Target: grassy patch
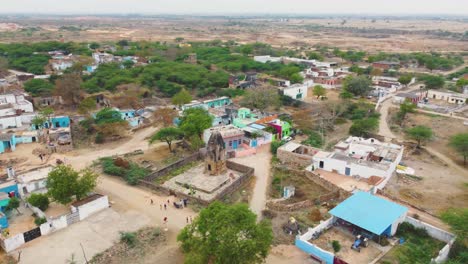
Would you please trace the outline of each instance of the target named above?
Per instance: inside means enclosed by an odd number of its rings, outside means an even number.
[[[405,239],[405,243],[396,246],[384,256],[381,263],[398,263],[402,264],[425,263],[430,263],[432,258],[436,257],[439,251],[445,244],[441,241],[435,240],[428,235],[426,230],[420,228],[416,228],[412,225],[408,223],[402,223],[399,227],[396,236],[401,237]]]
[[[280,198],[282,194],[283,187],[291,185],[295,187],[295,195],[287,201],[291,203],[307,200],[306,199],[313,201],[317,199],[321,195],[330,192],[310,180],[306,177],[295,173],[286,169],[273,168],[272,173],[273,177],[271,185],[271,190],[270,195],[274,198]]]
[[[120,263],[156,263],[155,261],[149,262],[143,260],[147,259],[157,248],[165,243],[166,237],[165,233],[161,232],[160,228],[147,227],[135,232],[120,232],[120,241],[105,251],[97,254],[88,263],[95,264]]]
[[[170,172],[163,176],[158,178],[154,181],[157,184],[162,184],[166,181],[178,175],[182,174],[187,171],[196,166],[200,164],[200,162],[199,161],[195,161],[179,167],[170,171]]]
[[[115,176],[123,177],[129,185],[136,185],[139,179],[142,179],[150,173],[149,170],[139,166],[138,164],[133,162],[125,161],[125,164],[116,164],[116,160],[112,157],[106,157],[99,159],[101,165],[104,173]]]

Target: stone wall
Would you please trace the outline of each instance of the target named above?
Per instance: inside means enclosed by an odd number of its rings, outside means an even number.
[[[290,212],[305,208],[309,208],[309,207],[313,206],[313,202],[309,200],[308,200],[303,201],[295,203],[289,204],[282,203],[286,200],[279,201],[275,201],[269,200],[271,201],[267,201],[266,206],[269,209],[277,211],[281,211]]]
[[[331,192],[321,196],[319,198],[320,201],[327,201],[331,199],[336,199],[343,200],[351,196],[351,193],[342,188],[339,187],[325,179],[321,177],[313,172],[305,170],[299,170],[291,168],[286,169],[283,167],[276,167],[277,169],[290,171],[290,172],[307,178],[316,184]]]
[[[165,167],[146,176],[144,179],[145,182],[152,182],[158,178],[163,176],[175,169],[185,165],[191,162],[198,160],[202,158],[202,154],[200,152],[196,152],[187,157],[181,159]]]
[[[278,158],[282,163],[304,167],[309,165],[313,163],[312,159],[314,157],[310,156],[313,155],[319,150],[312,147],[302,145],[300,148],[301,148],[303,152],[304,150],[309,154],[302,154],[289,151],[285,150],[282,147],[278,148],[277,155]]]
[[[209,201],[202,200],[194,196],[187,195],[183,193],[171,191],[164,187],[153,183],[152,181],[143,180],[139,180],[139,185],[150,189],[158,192],[162,192],[168,195],[172,194],[180,198],[185,198],[190,200],[195,201],[203,205],[207,205],[214,201],[219,199],[225,196],[230,194],[235,191],[246,182],[251,178],[254,173],[254,169],[250,167],[227,160],[226,163],[227,168],[233,170],[237,171],[241,173],[240,177],[233,182],[225,189],[216,196],[216,197]],[[170,167],[174,168],[171,163]],[[165,174],[160,174],[159,177]]]

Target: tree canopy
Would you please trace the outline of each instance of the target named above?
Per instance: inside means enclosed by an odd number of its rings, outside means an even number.
[[[265,111],[268,107],[280,107],[280,98],[278,93],[276,89],[269,87],[259,87],[261,88],[252,89],[247,92],[244,96],[241,102],[241,105],[248,108],[257,109],[261,111]]]
[[[271,227],[267,221],[256,222],[256,215],[250,211],[246,204],[225,205],[219,202],[215,202],[201,211],[198,217],[194,220],[192,224],[187,225],[179,234],[177,238],[181,243],[182,250],[186,253],[186,263],[198,263],[202,264],[206,263],[221,264],[240,264],[263,263],[268,254],[273,238]]]
[[[354,120],[352,125],[349,130],[349,133],[354,136],[363,137],[369,137],[369,135],[373,132],[377,130],[379,123],[379,122],[378,118],[366,118],[364,119],[360,119]]]
[[[180,106],[189,103],[192,101],[192,97],[189,92],[185,89],[182,89],[176,94],[172,97],[172,103],[175,105]]]
[[[48,195],[54,200],[62,204],[67,204],[73,201],[73,197],[79,200],[87,196],[87,194],[94,190],[97,184],[97,179],[98,175],[88,168],[79,172],[74,170],[71,166],[59,165],[50,172],[48,176],[46,185],[48,190]]]
[[[468,164],[467,163],[468,155],[468,133],[462,133],[454,135],[450,138],[449,145],[451,147],[456,151],[462,156],[464,161],[464,165]]]
[[[183,114],[180,118],[180,122],[179,127],[184,133],[187,137],[197,135],[200,139],[205,129],[212,127],[213,117],[207,112],[209,111],[199,107],[195,107],[197,108],[192,108],[184,110]]]
[[[433,133],[431,128],[424,126],[415,126],[415,127],[407,129],[406,132],[407,136],[412,139],[417,141],[417,147],[420,147],[422,142],[430,140],[432,137]]]
[[[408,75],[403,75],[398,78],[398,82],[399,82],[403,85],[405,86],[409,84],[411,81],[413,77],[411,75],[407,74]]]
[[[98,125],[107,123],[111,123],[122,122],[123,120],[121,115],[120,112],[114,109],[110,108],[103,108],[103,109],[96,113],[95,119],[95,123]]]
[[[427,89],[438,89],[443,87],[445,83],[445,79],[443,77],[434,75],[427,75],[419,78],[424,81],[425,87]]]
[[[179,128],[173,127],[167,127],[161,129],[150,138],[149,143],[153,143],[157,141],[163,141],[167,143],[170,151],[172,152],[172,141],[177,140],[182,138],[184,134]]]
[[[24,83],[24,87],[25,91],[29,93],[33,96],[41,96],[50,95],[54,89],[54,85],[50,82],[48,80],[40,79],[33,79],[29,80]]]
[[[354,77],[350,76],[344,79],[343,86],[344,90],[351,93],[356,96],[366,96],[372,89],[371,84],[372,86],[372,84],[371,80],[364,76],[360,76]]]
[[[321,96],[325,96],[327,91],[326,90],[323,86],[319,85],[315,85],[313,89],[313,93],[316,97],[317,95],[317,99],[321,97]]]

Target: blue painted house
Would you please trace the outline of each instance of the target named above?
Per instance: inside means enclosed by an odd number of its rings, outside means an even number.
[[[15,181],[9,181],[1,184],[0,185],[0,227],[2,228],[6,228],[9,226],[7,217],[5,214],[5,209],[8,204],[9,204],[10,198],[12,196],[18,197],[19,196],[18,187]]]
[[[14,151],[16,148],[16,144],[17,144],[16,140],[16,136],[14,134],[6,133],[4,134],[0,134],[0,153],[2,153],[10,151]]]
[[[203,101],[204,105],[205,105],[209,108],[217,108],[229,105],[233,102],[232,101],[229,97],[223,96],[224,97],[214,98],[216,99],[207,100]]]
[[[43,127],[46,128],[55,128],[66,127],[70,127],[70,118],[67,116],[55,116],[51,118],[50,123],[48,120],[44,122]],[[40,128],[37,126],[31,125],[32,130],[37,130]]]

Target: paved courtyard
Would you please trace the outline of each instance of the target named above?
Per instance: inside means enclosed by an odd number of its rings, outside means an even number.
[[[128,211],[124,213],[117,213],[113,208],[108,208],[91,216],[84,220],[52,234],[38,238],[26,244],[11,254],[16,257],[20,251],[21,255],[20,263],[25,264],[31,263],[64,264],[74,253],[76,263],[85,263],[85,261],[80,244],[82,245],[88,261],[96,254],[112,246],[119,237],[119,231],[134,231],[142,227],[150,224],[150,218],[135,211]]]

